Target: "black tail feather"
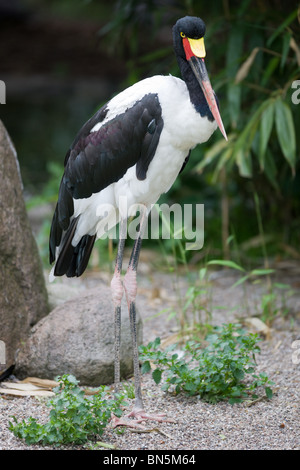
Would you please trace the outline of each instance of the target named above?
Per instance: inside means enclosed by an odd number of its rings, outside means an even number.
[[[71,222],[69,228],[63,236],[60,246],[59,254],[54,269],[54,276],[61,276],[66,274],[69,277],[79,276],[83,273],[87,266],[90,256],[96,238],[96,234],[92,236],[88,235],[83,236],[75,248],[72,244],[72,242],[78,222],[78,218],[74,218]]]
[[[87,266],[90,256],[93,247],[95,242],[96,236],[85,235],[85,236],[81,238],[80,242],[78,244],[75,248],[73,246],[73,255],[68,269],[66,273],[67,277],[72,277],[76,276],[79,277],[85,270]]]

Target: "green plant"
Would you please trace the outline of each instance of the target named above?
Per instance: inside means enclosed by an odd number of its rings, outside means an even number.
[[[58,445],[72,443],[77,444],[81,444],[94,437],[102,434],[110,418],[112,413],[119,416],[121,415],[121,411],[120,407],[123,403],[124,396],[120,395],[114,399],[107,398],[108,394],[108,390],[106,386],[101,386],[96,394],[86,397],[84,391],[78,386],[79,382],[73,375],[64,375],[58,378],[59,384],[54,390],[55,396],[49,400],[48,405],[51,409],[49,415],[49,421],[45,424],[39,424],[35,418],[30,417],[26,423],[24,419],[20,422],[13,416],[14,423],[10,422],[9,429],[18,437],[25,440],[27,444],[40,443],[46,445]]]
[[[134,383],[132,382],[128,382],[123,384],[123,389],[126,393],[126,396],[130,399],[134,399],[135,397],[135,392]]]
[[[212,260],[207,263],[209,265],[220,265],[226,267],[235,269],[240,271],[244,273],[244,274],[239,280],[234,283],[232,287],[235,287],[246,282],[246,281],[256,277],[257,276],[265,276],[275,272],[274,269],[254,269],[248,272],[241,266],[234,262],[230,260]]]
[[[290,309],[286,305],[286,296],[285,292],[287,292],[287,295],[292,295],[293,291],[288,284],[274,283],[269,291],[261,296],[261,302],[259,307],[261,319],[268,324],[270,324],[274,321],[275,317],[279,314],[283,317],[287,315]],[[280,291],[280,304],[278,301],[279,293]]]
[[[190,323],[188,319],[187,313],[190,308],[192,316],[191,328],[196,331],[200,332],[200,330],[207,332],[207,328],[209,328],[209,323],[211,319],[211,311],[208,305],[208,301],[210,293],[210,288],[209,283],[207,279],[207,269],[208,268],[204,267],[199,270],[197,279],[193,281],[187,290],[185,296],[185,302],[183,307],[183,311],[185,316],[185,328],[187,328]]]
[[[181,358],[177,353],[173,353],[174,345],[163,351],[158,349],[160,342],[159,338],[145,346],[140,346],[140,357],[142,361],[142,372],[146,373],[152,369],[150,363],[154,363],[156,367],[152,374],[154,380],[157,384],[161,382],[165,371],[166,377],[162,387],[165,391],[172,389],[177,393],[184,392],[190,395],[199,395],[201,399],[213,403],[223,400],[227,400],[232,404],[241,402],[247,398],[258,398],[256,392],[259,387],[264,387],[267,399],[272,397],[272,391],[270,387],[273,384],[264,373],[255,374],[256,361],[255,356],[260,350],[257,344],[259,340],[258,336],[252,333],[246,334],[239,324],[227,324],[220,327],[215,327],[213,332],[206,337],[207,345],[203,350],[200,343],[188,342],[183,350],[184,354]]]

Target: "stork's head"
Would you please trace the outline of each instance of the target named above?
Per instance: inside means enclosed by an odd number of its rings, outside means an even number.
[[[187,62],[196,78],[199,83],[211,112],[226,140],[227,140],[227,136],[224,127],[219,111],[217,101],[209,79],[204,60],[206,53],[204,43],[204,38],[206,27],[202,19],[196,17],[186,16],[186,17],[179,19],[173,27],[173,39],[175,52],[179,61],[183,60]]]

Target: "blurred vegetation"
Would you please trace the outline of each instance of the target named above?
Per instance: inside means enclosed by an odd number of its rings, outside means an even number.
[[[122,59],[126,63],[127,77],[116,92],[144,77],[156,74],[179,74],[171,42],[171,27],[178,18],[187,14],[201,16],[206,23],[206,64],[213,87],[219,97],[222,117],[229,139],[228,144],[217,130],[208,142],[194,149],[188,165],[168,193],[159,202],[205,203],[205,248],[200,252],[191,251],[184,254],[184,260],[194,262],[215,257],[232,258],[244,263],[250,270],[252,261],[261,258],[265,259],[265,255],[300,258],[299,242],[300,226],[300,197],[299,146],[300,106],[292,97],[296,90],[292,87],[294,82],[300,79],[300,17],[298,1],[222,0],[209,3],[192,0],[117,0],[109,4],[99,0],[27,0],[32,9],[43,8],[52,15],[67,19],[76,18],[99,20],[99,39],[102,48],[109,52],[112,60]],[[58,169],[50,163],[50,182],[46,185],[43,195],[45,200],[55,201]],[[174,247],[174,240],[164,240],[165,252],[175,252],[182,257],[182,244]],[[257,215],[257,200],[259,205],[260,221]]]

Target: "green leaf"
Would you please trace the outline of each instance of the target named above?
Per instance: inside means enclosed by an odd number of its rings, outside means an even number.
[[[282,54],[281,59],[280,68],[283,69],[286,62],[286,61],[290,47],[290,42],[292,35],[290,32],[286,32],[284,36],[283,41]]]
[[[275,270],[273,269],[254,269],[251,271],[251,275],[256,276],[271,274],[275,272]]]
[[[244,268],[243,268],[236,263],[230,260],[212,260],[207,263],[207,264],[214,265],[212,264],[219,265],[220,265],[235,269],[239,270],[244,272],[245,271]]]
[[[161,380],[162,375],[162,371],[159,369],[155,369],[152,374],[152,376],[156,384],[159,384]]]
[[[230,166],[232,166],[233,160],[232,156],[233,154],[233,147],[229,146],[220,156],[219,160],[216,166],[212,179],[212,183],[214,184],[217,182],[218,176],[221,170],[225,167],[230,170]]]
[[[150,362],[148,361],[144,361],[146,362],[143,362],[141,369],[142,374],[144,374],[150,372],[151,368]]]
[[[201,173],[202,173],[203,168],[207,166],[212,163],[217,156],[228,148],[228,143],[225,139],[220,139],[208,149],[205,153],[204,157],[195,167],[195,171]],[[228,141],[230,141],[232,137],[233,136],[228,135]]]
[[[275,190],[279,191],[279,186],[276,178],[277,174],[277,169],[275,164],[274,161],[273,155],[267,150],[265,156],[265,164],[264,171],[268,179],[272,185],[275,189]]]
[[[243,400],[241,398],[230,398],[228,402],[230,403],[228,404],[234,405],[232,404],[241,403]]]
[[[161,337],[156,337],[155,339],[151,344],[154,349],[155,349],[159,346],[161,341],[160,338]]]
[[[241,103],[241,86],[238,84],[234,83],[230,83],[229,85],[228,83],[227,94],[227,101],[229,109],[229,111],[231,119],[231,124],[233,128],[236,128],[239,119]]]
[[[204,280],[207,273],[207,269],[204,267],[205,268],[200,268],[199,273],[199,277],[200,281]]]
[[[232,289],[238,286],[243,283],[249,279],[250,274],[246,274],[248,275],[243,276],[231,286],[231,290]]]
[[[250,152],[241,147],[237,150],[237,151],[235,155],[236,157],[236,162],[239,168],[239,172],[241,176],[250,178],[252,175],[252,164]]]
[[[292,287],[288,284],[281,283],[275,282],[274,282],[273,286],[280,289],[289,289]]]
[[[78,381],[75,376],[74,376],[70,374],[70,376],[69,374],[66,378],[66,382],[67,381],[72,384],[77,385],[78,383]]]
[[[268,83],[270,78],[273,78],[275,71],[275,70],[278,66],[280,61],[279,57],[274,57],[270,59],[267,65],[264,69],[261,80],[261,85],[262,87],[266,87]]]
[[[236,368],[233,372],[233,377],[234,375],[235,379],[239,381],[243,379],[245,374],[244,375],[244,371],[241,369]]]
[[[273,392],[271,388],[270,387],[266,387],[265,390],[266,395],[268,399],[271,399],[273,395]]]
[[[290,107],[280,98],[275,101],[275,119],[277,135],[280,145],[282,151],[286,159],[290,165],[294,175],[295,170],[296,152],[296,141],[294,123],[292,113]]]
[[[274,120],[274,113],[275,109],[274,104],[274,99],[269,100],[269,105],[263,112],[261,118],[259,138],[259,159],[260,167],[263,171],[265,164],[265,153],[272,129]]]
[[[241,175],[247,177],[251,176],[252,172],[250,156],[250,150],[258,127],[261,121],[261,116],[264,111],[269,105],[269,100],[264,100],[261,104],[252,115],[246,126],[240,134],[233,146],[234,148],[233,157],[238,165]]]

